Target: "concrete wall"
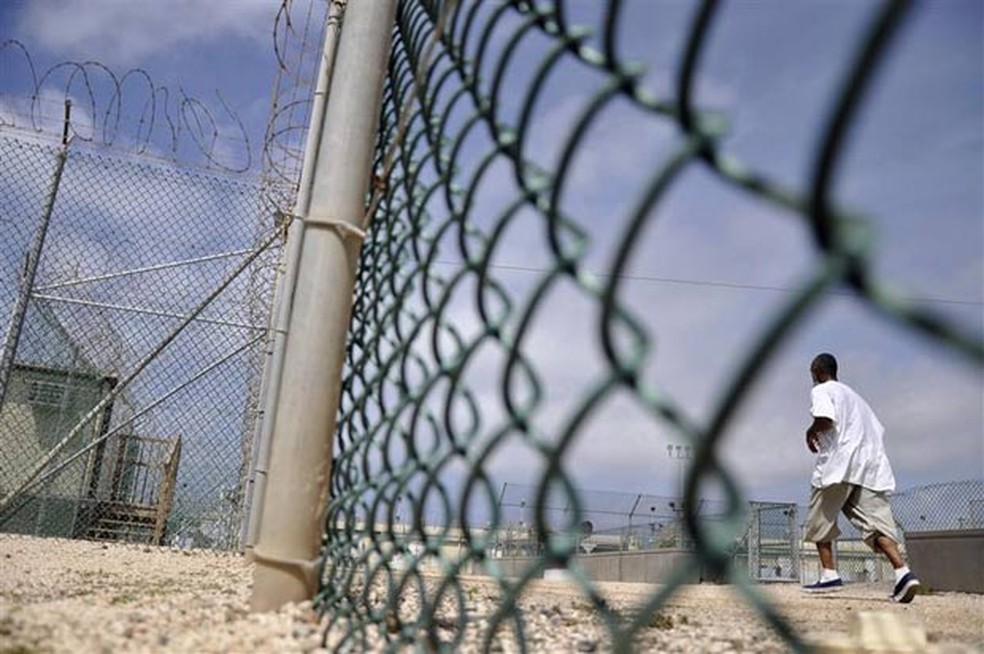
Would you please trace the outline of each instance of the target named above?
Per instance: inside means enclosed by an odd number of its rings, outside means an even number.
[[[680,569],[693,553],[687,550],[659,550],[585,554],[575,556],[576,563],[584,569],[588,577],[594,581],[605,581],[651,583],[666,583],[674,571]],[[531,565],[539,559],[522,557],[494,559],[508,577],[519,577]],[[469,572],[473,574],[487,574],[482,565],[473,565]],[[699,583],[702,576],[696,572],[687,583]]]
[[[977,593],[984,593],[984,529],[925,532],[906,532],[906,542],[909,564],[924,586],[931,590],[942,591],[957,591]]]

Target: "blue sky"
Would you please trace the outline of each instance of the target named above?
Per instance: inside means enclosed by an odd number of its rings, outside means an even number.
[[[911,297],[931,300],[929,306],[980,336],[984,296],[984,65],[982,4],[973,0],[918,2],[902,29],[862,112],[835,183],[835,198],[869,218],[879,237],[873,267],[878,280]],[[900,487],[984,476],[984,377],[979,369],[917,334],[887,322],[848,294],[828,297],[767,368],[726,436],[725,456],[753,499],[803,500],[813,460],[802,442],[808,419],[809,361],[818,351],[831,350],[841,359],[842,378],[868,398],[887,427],[887,442]],[[817,262],[817,253],[801,217],[770,207],[694,166],[685,171],[640,237],[621,291],[623,300],[643,321],[655,341],[645,374],[699,422],[706,421],[734,370],[767,321]],[[731,124],[724,148],[750,167],[794,190],[807,189],[817,142],[834,94],[877,3],[827,0],[795,3],[763,1],[725,2],[714,23],[697,87],[697,105],[722,111]],[[0,5],[0,37],[22,40],[42,68],[62,60],[99,60],[118,73],[141,67],[157,82],[210,101],[217,89],[244,121],[257,163],[274,81],[273,20],[277,3],[261,0],[212,2],[128,0],[9,0]],[[678,138],[673,123],[658,123],[624,103],[605,111],[579,152],[563,202],[593,239],[585,266],[601,273],[609,265],[626,213]],[[676,464],[665,455],[673,430],[654,427],[628,397],[608,403],[579,437],[569,467],[583,487],[670,494],[676,486]],[[550,405],[538,416],[544,431],[555,431],[601,369],[593,330],[570,330],[570,324],[595,324],[597,308],[573,292],[551,296],[527,345],[550,390]],[[657,96],[670,99],[692,3],[627,1],[619,32],[623,53],[648,65],[647,84]],[[533,158],[548,166],[585,101],[604,79],[573,64],[551,78],[547,102],[539,109],[530,146]],[[547,259],[541,235],[517,231],[495,255],[497,277],[522,299]],[[494,216],[514,191],[504,170],[483,181],[476,221]],[[509,451],[497,465],[503,481],[526,482],[538,469],[537,460]],[[568,2],[572,21],[599,27],[599,2]],[[474,385],[491,417],[501,408],[495,388],[478,377]],[[5,103],[24,90],[4,74],[0,87]],[[463,307],[458,315],[464,333],[476,325],[474,311]],[[534,42],[522,56],[534,62],[539,50]]]

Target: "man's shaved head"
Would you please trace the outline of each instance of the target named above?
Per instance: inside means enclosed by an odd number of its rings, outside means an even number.
[[[815,357],[811,365],[811,372],[816,376],[821,373],[832,379],[836,379],[838,366],[836,359],[832,354],[826,353],[821,353]]]

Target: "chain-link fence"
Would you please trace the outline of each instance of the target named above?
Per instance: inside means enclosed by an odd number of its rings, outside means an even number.
[[[150,160],[128,158],[97,145],[79,143],[63,146],[10,129],[0,134],[3,231],[0,248],[3,277],[4,362],[2,388],[0,479],[4,530],[48,535],[119,539],[225,548],[237,546],[256,403],[256,392],[273,270],[259,256],[276,250],[277,232],[261,225],[265,198],[259,182]]]
[[[261,382],[278,331],[270,326],[274,284],[297,195],[317,65],[327,19],[327,3],[282,1],[273,18],[273,52],[278,63],[271,112],[262,143],[262,172],[255,172],[254,137],[219,92],[212,103],[157,85],[145,70],[115,71],[98,62],[62,62],[43,70],[20,41],[0,41],[0,57],[7,77],[0,112],[0,174],[3,206],[0,217],[0,319],[5,335],[0,381],[0,475],[1,529],[20,532],[231,548],[248,541],[246,524],[261,489],[256,476],[264,474],[262,417],[272,394]]]
[[[626,552],[694,547],[684,526],[681,498],[579,489],[579,495],[583,499],[581,533],[578,546],[581,553]],[[745,525],[733,546],[733,567],[746,570],[750,578],[759,581],[779,581],[810,582],[818,578],[820,569],[815,547],[801,540],[808,509],[793,502],[748,502],[744,511]],[[905,553],[905,536],[912,533],[984,529],[984,480],[942,483],[905,490],[891,495],[891,506],[902,537],[901,550]],[[503,556],[539,556],[546,538],[535,531],[536,511],[527,498],[536,496],[536,486],[505,483],[500,493],[499,508],[502,519],[491,538],[493,559]],[[860,532],[842,515],[839,522],[842,533],[835,543],[838,569],[849,582],[878,582],[892,579],[892,568],[883,555],[872,550],[863,542]],[[720,502],[699,500],[693,511],[701,522],[712,522],[727,516],[727,506]],[[542,507],[548,531],[556,524],[567,524],[568,504]]]
[[[984,356],[980,336],[888,291],[869,272],[873,237],[856,215],[834,207],[830,184],[860,102],[910,2],[882,2],[859,40],[840,89],[831,96],[807,189],[797,192],[746,165],[720,147],[726,118],[699,108],[694,87],[720,3],[700,2],[686,28],[665,99],[645,86],[643,71],[624,56],[618,25],[623,2],[596,5],[594,30],[574,24],[570,2],[400,1],[380,126],[370,209],[371,228],[362,249],[334,457],[319,604],[330,618],[329,634],[345,634],[332,645],[354,651],[367,648],[371,634],[395,650],[414,645],[452,652],[476,628],[485,651],[501,636],[528,647],[520,600],[550,567],[568,568],[615,651],[631,651],[635,636],[683,582],[701,568],[730,581],[795,650],[806,646],[750,579],[795,577],[795,553],[785,557],[774,545],[797,531],[795,506],[763,505],[754,510],[756,549],[737,565],[735,546],[750,529],[738,484],[721,460],[722,438],[766,365],[821,300],[843,285],[888,322],[938,342],[979,366]],[[804,280],[773,309],[722,383],[725,390],[699,426],[644,371],[655,350],[642,307],[628,299],[628,269],[644,233],[685,169],[696,169],[712,181],[797,217],[819,252]],[[680,515],[659,513],[670,522],[681,521],[694,555],[629,618],[608,605],[575,562],[592,513],[571,462],[586,431],[600,431],[618,409],[627,410],[653,434],[668,434],[693,446]],[[569,200],[585,172],[578,167],[602,115],[624,111],[640,127],[621,145],[651,153],[639,184],[615,189],[625,201],[614,207]],[[498,611],[476,623],[469,619],[461,573],[478,568],[496,582]],[[553,79],[566,77],[580,85],[562,118],[542,121]],[[512,577],[487,553],[508,539],[537,553]],[[521,469],[537,480],[519,500],[500,498],[501,473]],[[714,521],[700,519],[699,488],[708,482],[716,487],[722,500]],[[570,319],[547,334],[543,327],[553,310]],[[601,241],[613,256],[602,263],[590,248]],[[570,364],[558,375],[549,363],[562,357]]]
[[[984,480],[969,480],[965,481],[941,483],[900,491],[891,496],[891,506],[903,540],[901,547],[905,551],[905,536],[922,532],[939,532],[984,529]],[[883,557],[872,552],[862,540],[861,534],[848,522],[841,517],[840,524],[842,533],[835,545],[838,568],[847,581],[880,581],[892,579],[891,567]],[[804,579],[818,579],[819,565],[811,546],[803,551],[803,558],[806,563],[804,570]],[[806,515],[804,507],[800,507],[801,515]]]
[[[479,626],[485,649],[504,630],[524,649],[527,637],[518,601],[549,568],[568,568],[616,651],[629,651],[639,626],[651,622],[667,598],[699,569],[731,581],[795,649],[803,644],[751,581],[793,578],[806,551],[785,550],[803,514],[790,504],[745,503],[720,451],[723,437],[756,378],[809,310],[841,284],[891,322],[939,342],[979,366],[984,353],[978,336],[886,291],[869,273],[872,238],[856,215],[834,208],[829,186],[857,107],[909,2],[884,2],[863,35],[817,142],[816,164],[807,190],[793,191],[722,150],[723,117],[697,107],[694,86],[719,3],[700,3],[687,29],[666,98],[653,96],[619,42],[620,2],[599,3],[594,35],[571,20],[571,3],[403,0],[398,13],[369,202],[372,225],[362,251],[334,454],[319,605],[346,634],[337,647],[359,650],[373,632],[395,649],[425,643],[432,649],[454,650],[469,628],[461,575],[466,570],[489,574],[497,588],[498,611]],[[266,150],[268,180],[233,178],[228,165],[205,171],[109,152],[98,142],[67,145],[5,126],[0,135],[0,316],[8,327],[3,345],[0,476],[3,529],[21,532],[229,547],[238,542],[245,510],[273,277],[280,241],[268,218],[291,215],[310,100],[302,93],[313,79],[312,51],[324,28],[325,4],[312,1],[302,23],[286,1],[279,23],[282,65],[296,74],[277,90]],[[698,168],[714,182],[794,215],[819,251],[807,278],[774,310],[729,376],[706,424],[693,424],[665,390],[643,372],[655,349],[641,307],[627,299],[627,271],[645,227],[687,167]],[[694,455],[679,496],[584,493],[570,462],[588,427],[627,405],[648,433],[687,441]],[[653,155],[636,188],[616,188],[625,201],[597,227],[599,204],[568,199],[583,174],[578,161],[600,116],[623,110],[664,138],[628,143]],[[686,549],[694,554],[628,621],[606,602],[575,560],[584,553],[631,548]],[[566,75],[578,89],[553,125],[539,120],[552,78]],[[942,519],[925,496],[897,508],[904,529]],[[544,331],[545,315],[559,306],[578,307],[559,334]],[[157,124],[195,124],[203,106],[186,98],[176,120]],[[517,576],[508,576],[495,559],[510,553],[529,559]],[[207,129],[192,132],[214,164],[222,150]],[[520,468],[534,484],[501,487],[501,473]],[[961,519],[980,521],[979,488],[974,485]],[[555,374],[549,362],[571,358],[579,374]],[[722,499],[703,503],[699,485],[711,481]],[[140,126],[135,133],[139,153],[152,142]],[[602,263],[590,248],[598,242],[613,254]],[[841,546],[842,563],[855,554]]]
[[[578,546],[580,552],[635,551],[693,547],[684,523],[685,510],[682,497],[675,497],[582,489],[578,492],[583,501]],[[562,497],[563,503],[543,505],[539,510],[532,505],[538,489],[534,486],[508,483],[503,484],[499,497],[498,507],[500,522],[494,534],[494,548],[506,555],[519,552],[525,555],[540,555],[550,533],[558,531],[570,524],[571,503]],[[714,521],[725,517],[728,508],[725,502],[699,499],[692,512],[702,521]],[[537,515],[541,510],[547,533],[537,533]]]
[[[702,523],[711,524],[729,518],[729,506],[723,502],[700,498],[688,512],[680,496],[672,497],[581,489],[577,491],[583,502],[577,545],[577,556],[607,553],[635,553],[665,550],[693,550],[694,544],[683,517],[689,512]],[[799,581],[803,553],[800,538],[802,531],[798,519],[801,509],[793,503],[769,502],[748,502],[743,512],[745,524],[730,547],[732,566],[757,581]],[[545,544],[560,525],[569,524],[570,503],[541,507],[547,531],[543,534],[537,530],[534,507],[528,507],[526,498],[535,496],[537,487],[505,483],[500,496],[500,513],[502,520],[491,534],[492,550],[487,554],[492,558],[543,556]],[[606,579],[594,573],[591,578],[598,581],[624,581],[620,578]],[[702,570],[697,579],[705,580],[708,571]]]
[[[984,480],[971,480],[962,482],[940,483],[900,492],[892,497],[892,509],[899,524],[904,533],[931,531],[943,531],[969,529],[984,529]]]

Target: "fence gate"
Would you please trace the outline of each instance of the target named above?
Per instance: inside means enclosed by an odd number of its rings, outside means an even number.
[[[747,553],[748,571],[751,578],[760,581],[799,581],[801,564],[800,555],[800,538],[796,504],[756,502],[749,502],[749,524],[747,536]]]

